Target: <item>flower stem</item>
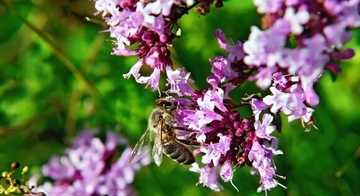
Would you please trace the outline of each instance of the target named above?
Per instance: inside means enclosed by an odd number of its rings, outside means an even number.
[[[84,83],[90,93],[95,98],[97,102],[101,103],[101,98],[98,91],[97,90],[86,76],[76,68],[74,64],[57,48],[55,43],[43,32],[37,28],[23,17],[8,0],[0,0],[7,8],[25,24],[32,30],[36,33],[47,43],[48,43],[54,54],[59,60],[61,62],[72,72],[76,79]]]

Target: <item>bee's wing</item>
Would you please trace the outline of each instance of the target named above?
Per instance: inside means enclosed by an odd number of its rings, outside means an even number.
[[[158,128],[154,141],[154,145],[152,150],[152,154],[155,162],[159,167],[162,161],[163,154],[162,149],[162,137],[161,128],[162,127]]]
[[[128,161],[132,162],[136,156],[140,154],[143,150],[144,144],[147,145],[149,145],[151,141],[151,138],[149,133],[150,131],[151,130],[147,129],[140,138],[133,149],[131,153],[130,160]],[[146,148],[147,150],[145,151],[148,151],[148,148]]]

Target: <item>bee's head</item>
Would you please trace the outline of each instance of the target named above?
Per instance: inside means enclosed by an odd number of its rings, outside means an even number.
[[[172,100],[168,98],[160,98],[155,101],[155,105],[158,107],[163,108],[168,111],[174,111],[176,109],[177,105],[177,103]]]

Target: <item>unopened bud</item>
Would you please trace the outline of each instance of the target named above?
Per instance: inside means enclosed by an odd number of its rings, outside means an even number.
[[[28,166],[25,166],[22,171],[22,175],[25,174],[28,170]]]
[[[9,172],[5,171],[3,172],[2,173],[2,177],[5,177],[9,174],[7,173]]]
[[[11,167],[12,169],[16,169],[20,167],[20,163],[18,162],[13,162],[12,164],[11,162]]]

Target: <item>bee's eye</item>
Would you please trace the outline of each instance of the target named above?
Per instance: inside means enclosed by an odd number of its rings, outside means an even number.
[[[173,107],[173,103],[171,102],[163,102],[162,104],[164,108],[168,108]]]
[[[166,110],[171,111],[175,110],[177,106],[177,103],[167,99],[161,98],[162,99],[157,99],[155,103],[156,106],[162,108]]]

